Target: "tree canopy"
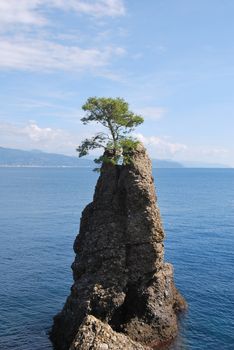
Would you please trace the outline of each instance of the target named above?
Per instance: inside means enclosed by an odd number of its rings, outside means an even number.
[[[123,98],[104,98],[90,97],[82,107],[86,114],[81,120],[84,125],[93,122],[97,122],[107,129],[107,132],[100,132],[88,139],[83,140],[77,149],[80,157],[87,155],[89,151],[98,148],[102,148],[109,151],[110,156],[103,155],[94,161],[97,163],[110,162],[116,165],[121,157],[123,159],[123,163],[127,164],[130,160],[130,151],[136,147],[138,141],[129,135],[135,128],[137,126],[143,123],[144,119],[139,115],[135,114],[129,110],[129,105]]]

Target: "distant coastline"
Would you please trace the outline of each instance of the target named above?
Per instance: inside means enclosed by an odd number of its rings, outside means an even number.
[[[17,149],[0,147],[0,168],[94,168],[94,163],[92,159],[81,159],[77,157],[54,153],[47,153],[39,150],[35,150],[29,151]],[[198,162],[176,161],[169,159],[152,159],[152,167],[155,168],[219,168],[231,168],[227,166],[222,164],[209,164]]]
[[[16,165],[9,165],[5,164],[7,165],[0,165],[0,168],[91,168],[91,166],[73,166],[57,165],[58,166],[48,165]]]

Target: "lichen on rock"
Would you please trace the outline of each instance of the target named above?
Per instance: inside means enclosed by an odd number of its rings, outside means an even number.
[[[98,336],[94,331],[95,326],[105,330],[105,334],[110,334],[103,343],[107,345],[106,349],[121,349],[113,340],[113,333],[123,337],[124,341],[128,341],[134,345],[124,348],[140,350],[147,347],[152,348],[169,341],[177,335],[177,313],[185,308],[186,304],[174,285],[172,265],[164,262],[164,248],[163,244],[164,234],[155,192],[154,181],[152,175],[151,162],[143,145],[139,144],[133,153],[131,163],[127,165],[121,165],[103,164],[102,170],[96,186],[93,202],[86,206],[82,214],[79,233],[74,243],[75,259],[72,265],[74,281],[70,294],[61,312],[55,316],[51,336],[55,348],[59,350],[87,350],[91,348],[86,341],[90,336],[95,344],[99,343]]]

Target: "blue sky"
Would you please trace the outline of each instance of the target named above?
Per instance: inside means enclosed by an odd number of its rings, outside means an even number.
[[[230,0],[172,0],[34,0],[0,0],[0,97],[1,101],[0,122],[0,146],[26,149],[38,149],[75,155],[75,147],[85,136],[90,136],[98,130],[97,125],[84,126],[79,122],[83,114],[81,107],[89,96],[98,96],[123,97],[130,103],[130,109],[145,116],[145,123],[136,130],[136,136],[144,142],[153,158],[223,163],[234,166],[234,40],[234,2]]]

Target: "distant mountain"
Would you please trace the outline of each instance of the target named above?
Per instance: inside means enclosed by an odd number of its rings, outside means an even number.
[[[28,151],[8,148],[0,147],[0,167],[8,167],[13,166],[30,167],[89,167],[93,168],[95,165],[92,159],[88,159],[68,156],[61,154],[52,153],[48,153],[38,150],[34,150]],[[229,167],[224,165],[218,164],[209,164],[197,162],[178,162],[170,160],[152,159],[152,164],[153,168],[207,168],[227,168]]]
[[[55,167],[92,167],[93,165],[91,160],[85,159],[81,159],[77,157],[73,157],[59,154],[49,153],[44,152],[37,150],[27,151],[0,147],[0,166],[35,166],[46,167],[50,166]]]
[[[46,167],[89,167],[93,168],[95,166],[93,160],[63,155],[61,154],[48,153],[38,150],[33,150],[29,151],[7,148],[0,147],[0,167],[13,166],[25,166]],[[160,160],[152,159],[153,168],[181,168],[184,166],[177,162],[169,160]]]
[[[169,160],[156,159],[152,159],[152,167],[155,168],[183,168],[184,166],[180,163],[175,161]]]

